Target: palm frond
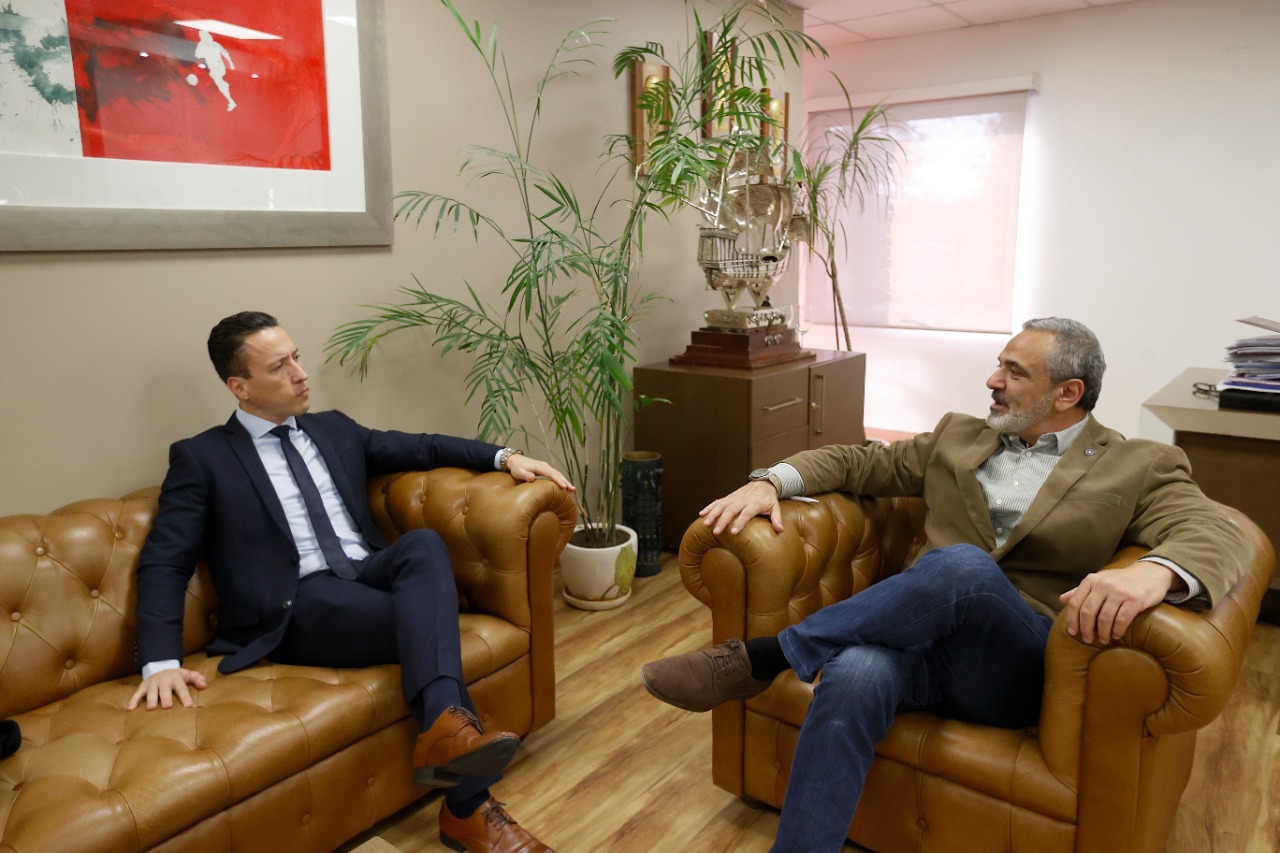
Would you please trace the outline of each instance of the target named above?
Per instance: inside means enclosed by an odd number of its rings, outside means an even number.
[[[413,222],[417,226],[421,226],[423,220],[432,210],[436,210],[433,232],[438,234],[443,223],[447,220],[452,222],[455,233],[464,215],[474,237],[478,242],[481,224],[486,226],[499,236],[505,239],[501,226],[493,219],[477,211],[462,201],[449,197],[422,191],[404,191],[393,197],[401,202],[394,212],[394,218]]]
[[[395,218],[439,233],[464,231],[487,246],[496,237],[514,256],[494,305],[487,304],[468,282],[464,298],[444,297],[433,282],[402,289],[397,303],[361,306],[364,317],[336,328],[326,347],[327,357],[366,375],[373,352],[387,336],[412,328],[424,331],[437,351],[468,359],[464,385],[468,403],[478,408],[478,434],[491,441],[536,436],[579,487],[580,517],[612,527],[619,519],[618,471],[629,413],[653,400],[635,398],[629,373],[639,354],[636,319],[666,297],[642,293],[635,275],[651,215],[667,220],[681,207],[705,208],[701,195],[725,181],[726,166],[745,149],[750,156],[784,156],[788,151],[755,134],[703,139],[704,122],[729,122],[752,129],[768,121],[762,85],[806,56],[826,55],[817,41],[781,23],[787,12],[765,0],[748,3],[735,0],[707,21],[688,3],[688,44],[675,52],[652,40],[622,49],[613,57],[610,71],[619,78],[638,62],[655,61],[669,65],[670,78],[641,93],[636,106],[647,119],[645,177],[633,162],[635,140],[625,133],[607,136],[593,196],[579,195],[579,185],[539,166],[532,154],[545,101],[560,80],[587,73],[610,19],[598,19],[568,31],[555,46],[529,94],[518,94],[513,83],[528,77],[509,66],[496,21],[486,28],[462,15],[454,0],[440,0],[488,72],[510,138],[503,145],[468,147],[459,168],[470,183],[495,181],[514,190],[519,211],[501,223],[457,198],[419,189],[396,194]],[[791,151],[791,174],[811,182],[803,202],[816,215],[885,180],[884,170],[866,154],[895,144],[881,123],[864,117],[865,122],[831,138],[836,147],[816,160]],[[827,247],[837,238],[834,227],[824,232]]]

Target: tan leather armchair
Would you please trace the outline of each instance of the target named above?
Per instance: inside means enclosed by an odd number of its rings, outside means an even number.
[[[410,756],[417,730],[401,694],[397,665],[352,670],[263,664],[223,676],[202,650],[211,638],[217,602],[203,566],[188,586],[183,664],[206,675],[209,688],[194,692],[196,707],[149,712],[124,708],[140,677],[133,672],[135,574],[137,555],[156,511],[157,488],[119,498],[82,501],[47,514],[0,518],[0,716],[17,720],[24,740],[16,754],[0,762],[0,853],[168,851],[328,851],[429,791],[411,784]],[[555,716],[552,592],[553,567],[577,520],[572,496],[545,481],[517,485],[508,474],[445,469],[379,478],[368,485],[376,522],[389,540],[412,528],[431,527],[442,535],[450,552],[464,612],[460,616],[464,676],[484,725],[526,734]]]
[[[1016,731],[972,725],[918,712],[901,714],[877,752],[848,838],[875,851],[934,851],[1055,853],[1059,851],[1161,851],[1190,772],[1197,730],[1216,718],[1230,695],[1276,558],[1269,541],[1250,520],[1230,508],[1227,512],[1252,544],[1250,571],[1215,609],[1200,613],[1163,604],[1137,617],[1121,641],[1100,649],[1068,636],[1063,616],[1055,622],[1048,642],[1043,707],[1038,728]],[[776,534],[765,518],[752,520],[741,533],[716,536],[698,521],[688,529],[681,544],[680,565],[686,587],[713,610],[713,642],[772,635],[830,603],[847,597],[912,563],[923,543],[924,504],[918,499],[874,499],[834,493],[819,496],[817,504],[783,503],[785,533]],[[730,792],[777,807],[783,802],[798,732],[812,698],[812,688],[787,671],[761,696],[724,704],[713,711],[713,782]],[[1117,554],[1110,567],[1129,564],[1143,552],[1135,547]]]

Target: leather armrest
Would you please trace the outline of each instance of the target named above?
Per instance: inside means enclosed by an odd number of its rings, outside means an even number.
[[[917,551],[923,504],[916,500],[859,498],[835,492],[818,495],[816,503],[785,500],[782,504],[783,532],[777,534],[766,517],[752,519],[738,535],[726,531],[717,536],[698,519],[688,529],[680,545],[680,566],[687,590],[713,610],[713,641],[773,635],[832,602],[844,599],[889,573],[896,572]]]
[[[527,629],[531,624],[531,609],[551,600],[552,573],[557,555],[568,541],[577,519],[572,494],[545,480],[519,484],[505,472],[479,473],[455,467],[381,476],[370,481],[368,492],[376,524],[389,542],[411,529],[431,528],[440,534],[448,547],[464,610],[489,613]]]
[[[1078,767],[1091,759],[1081,749],[1103,756],[1105,744],[1116,740],[1194,732],[1214,720],[1230,698],[1259,607],[1275,564],[1274,550],[1257,526],[1233,508],[1223,508],[1250,542],[1253,559],[1248,571],[1215,608],[1201,612],[1164,604],[1138,615],[1120,640],[1105,646],[1086,644],[1066,633],[1066,616],[1060,613],[1051,631],[1046,654],[1046,677],[1040,725],[1040,742],[1049,766],[1060,779],[1074,785]],[[1117,554],[1106,569],[1123,568],[1139,558],[1146,549],[1128,548]]]

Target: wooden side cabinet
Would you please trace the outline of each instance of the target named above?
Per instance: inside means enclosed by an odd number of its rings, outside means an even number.
[[[1280,413],[1219,408],[1216,400],[1196,396],[1191,392],[1196,383],[1215,385],[1224,378],[1225,370],[1218,368],[1193,368],[1186,371],[1146,401],[1142,406],[1173,432],[1170,442],[1184,450],[1191,465],[1193,479],[1209,498],[1240,510],[1259,526],[1275,546],[1280,547],[1280,514],[1277,510],[1277,485],[1280,481]],[[1262,603],[1261,619],[1280,625],[1280,567],[1277,567]],[[1166,438],[1145,429],[1144,436]]]
[[[634,368],[634,393],[671,402],[654,402],[635,413],[635,449],[658,452],[663,456],[662,547],[676,549],[684,532],[704,505],[745,483],[750,470],[772,464],[796,452],[832,444],[862,443],[865,439],[863,420],[865,354],[814,350],[817,358],[752,370],[677,365],[661,362]]]

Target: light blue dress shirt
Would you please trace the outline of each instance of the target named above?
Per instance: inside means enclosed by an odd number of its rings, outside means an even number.
[[[303,576],[325,569],[327,565],[309,516],[304,499],[291,473],[279,438],[269,432],[278,425],[237,408],[235,415],[254,441],[254,445],[283,508],[299,557],[299,575]],[[350,513],[337,490],[328,468],[316,445],[305,432],[297,428],[295,419],[291,416],[283,422],[290,427],[289,438],[300,454],[317,487],[330,520],[345,552],[354,561],[366,559],[370,553]]]

